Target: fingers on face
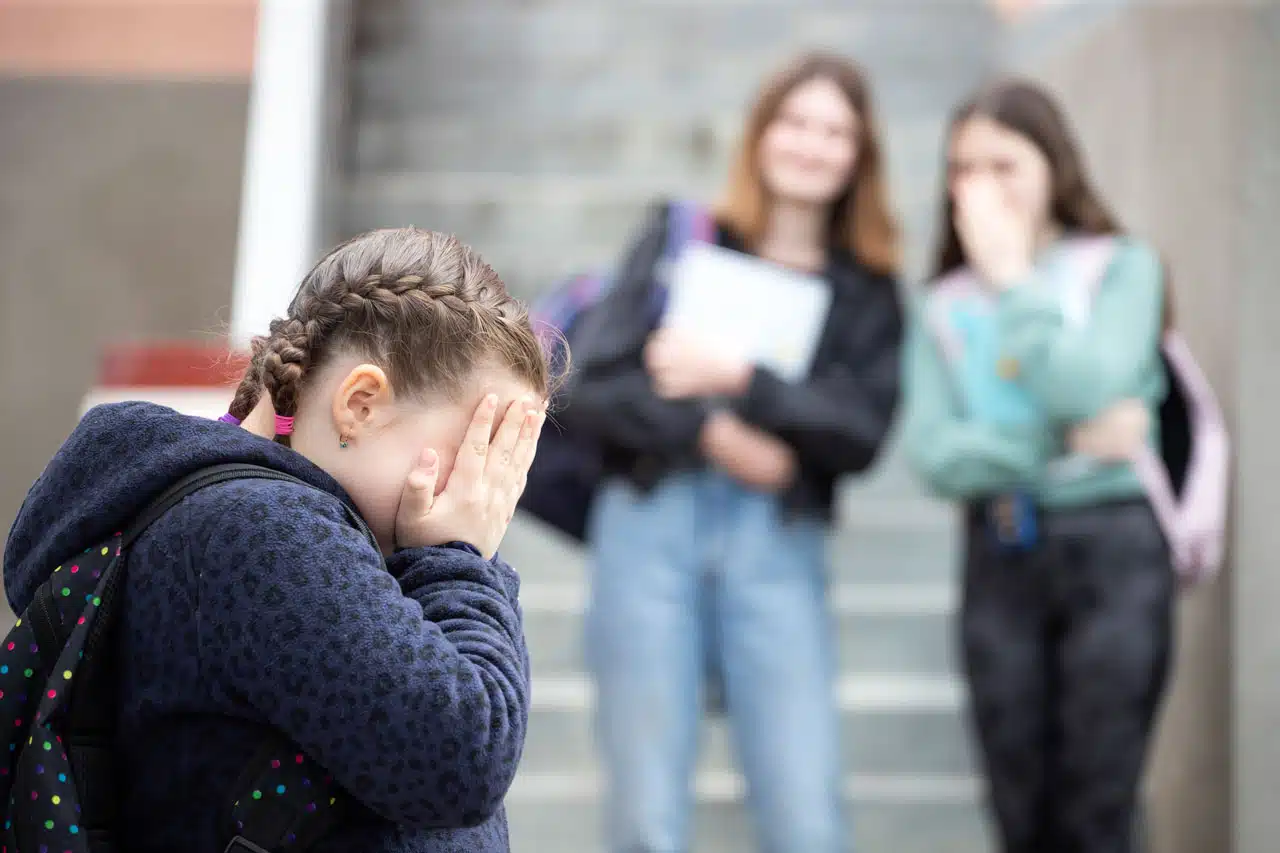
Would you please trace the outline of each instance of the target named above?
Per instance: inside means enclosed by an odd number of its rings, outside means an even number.
[[[541,431],[546,419],[546,413],[535,408],[531,408],[521,421],[519,438],[514,449],[512,465],[519,480],[523,481],[535,457],[537,444]]]
[[[536,454],[537,441],[547,414],[531,403],[520,419],[519,430],[517,442],[511,453],[511,463],[503,473],[500,487],[511,501],[513,510],[527,483],[527,475]]]
[[[434,501],[435,489],[439,473],[439,459],[435,449],[424,449],[417,466],[410,473],[406,482],[406,495],[404,500],[410,502],[413,513],[424,514],[430,510]]]
[[[476,496],[486,495],[488,501],[499,496],[518,496],[523,488],[528,469],[532,461],[543,415],[531,395],[526,395],[508,406],[484,456],[483,477],[474,483]],[[468,442],[475,438],[469,435]]]
[[[533,402],[531,397],[527,396],[511,403],[508,407],[502,422],[493,440],[490,450],[487,465],[490,470],[510,466],[513,453],[521,436],[522,426],[528,411],[532,408]]]
[[[495,394],[486,394],[478,406],[466,433],[462,446],[457,455],[454,471],[450,478],[451,482],[456,478],[461,482],[472,483],[479,482],[483,475],[490,444],[490,437],[498,400]]]

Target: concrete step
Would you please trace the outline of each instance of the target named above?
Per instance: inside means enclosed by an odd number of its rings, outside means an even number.
[[[693,120],[674,118],[664,114],[593,117],[570,123],[549,115],[503,115],[484,113],[406,120],[395,118],[365,120],[353,129],[353,162],[356,173],[462,172],[575,175],[635,171],[648,174],[658,172],[695,173],[722,165],[740,132],[743,119],[738,110],[725,110]]]
[[[538,175],[468,172],[416,173],[368,175],[350,183],[345,192],[340,226],[347,235],[378,227],[396,227],[410,224],[454,234],[480,251],[517,295],[529,299],[555,284],[565,274],[615,264],[642,227],[647,206],[664,195],[710,201],[719,187],[719,173],[693,181],[677,174]]]
[[[724,169],[718,167],[697,173],[654,165],[654,172],[641,169],[612,173],[555,174],[480,172],[416,172],[371,174],[350,181],[342,195],[339,229],[343,237],[374,228],[415,225],[456,235],[479,250],[500,273],[513,292],[530,299],[558,282],[564,275],[616,264],[637,235],[651,203],[662,197],[688,198],[711,204],[722,188]],[[931,250],[923,243],[936,221],[937,197],[933,171],[919,169],[893,190],[909,203],[896,207],[909,237],[909,251]]]
[[[358,16],[365,22],[376,20],[389,27],[400,28],[413,25],[415,20],[429,20],[434,11],[464,8],[488,9],[497,13],[535,6],[544,9],[590,9],[600,5],[601,0],[537,0],[536,4],[525,0],[436,0],[429,6],[397,0],[362,0]],[[627,9],[647,10],[657,13],[683,10],[690,6],[744,8],[753,9],[779,7],[803,14],[842,11],[848,6],[843,0],[696,0],[695,5],[686,0],[627,0]],[[881,10],[890,12],[914,8],[928,8],[938,10],[968,9],[985,11],[989,5],[985,0],[864,0],[859,5],[859,10]]]
[[[411,119],[366,119],[352,129],[353,174],[401,176],[414,173],[434,176],[421,184],[428,199],[445,174],[544,176],[660,175],[693,181],[724,173],[741,135],[743,118],[739,110],[708,111],[695,118],[674,117],[664,112],[587,118],[571,123],[556,115],[500,115],[486,112]],[[922,160],[941,164],[941,122],[933,110],[919,117],[894,117],[882,130],[891,161],[919,164]]]
[[[898,501],[913,499],[932,505],[932,512],[947,512],[946,505],[932,497],[910,467],[900,444],[900,431],[901,425],[900,420],[894,425],[886,439],[886,445],[880,457],[871,469],[860,475],[846,478],[841,485],[840,489],[844,502],[853,505],[885,500]]]
[[[916,501],[880,502],[847,507],[833,533],[829,549],[830,576],[833,583],[953,585],[957,570],[959,531],[954,514],[933,504]],[[536,520],[518,514],[503,543],[502,554],[521,573],[527,583],[582,583],[587,578],[584,549]]]
[[[361,117],[438,116],[452,112],[475,113],[479,104],[506,114],[550,111],[572,121],[587,115],[624,114],[659,105],[671,115],[697,116],[719,107],[740,108],[765,74],[803,45],[830,47],[862,59],[885,102],[937,106],[939,93],[915,84],[925,80],[944,86],[945,101],[953,101],[985,64],[995,30],[990,13],[977,2],[851,5],[829,3],[759,3],[740,0],[733,2],[670,4],[541,3],[530,5],[489,2],[375,7],[360,16],[351,90]]]
[[[569,275],[613,269],[636,237],[648,203],[664,197],[712,200],[718,187],[705,180],[700,187],[671,181],[654,181],[655,191],[642,202],[615,207],[608,204],[599,218],[573,205],[540,205],[523,208],[529,225],[522,231],[516,223],[477,227],[472,223],[516,217],[514,206],[499,214],[499,208],[480,205],[449,209],[441,206],[382,204],[375,200],[345,208],[334,239],[344,239],[374,228],[412,225],[453,234],[475,248],[497,270],[512,293],[522,299],[533,300],[562,283]],[[931,236],[904,238],[904,281],[915,282],[932,263],[935,252]],[[910,217],[901,217],[906,234],[932,235],[936,217],[926,212]],[[582,233],[577,238],[563,236],[576,228]]]
[[[836,621],[840,670],[856,674],[887,672],[924,675],[945,675],[956,671],[953,649],[954,596],[949,585],[897,584],[874,585],[844,583],[831,587],[830,598]],[[579,672],[585,668],[582,616],[589,596],[586,583],[551,584],[525,583],[521,591],[525,632],[529,644],[535,677]]]
[[[968,735],[961,686],[955,679],[944,677],[908,677],[896,673],[891,675],[845,675],[840,678],[837,696],[841,710],[842,766],[853,772],[877,777],[904,778],[916,775],[951,779],[957,784],[973,784],[975,765]],[[533,705],[521,768],[526,773],[588,774],[598,767],[598,756],[594,743],[593,691],[591,682],[582,675],[534,676]],[[737,766],[731,731],[724,717],[712,717],[704,723],[698,771],[712,774],[733,771]]]
[[[666,193],[710,200],[718,191],[741,124],[742,111],[764,75],[799,45],[826,46],[855,55],[868,69],[887,141],[892,190],[906,230],[907,270],[913,275],[926,268],[936,216],[943,117],[987,71],[995,30],[991,13],[980,0],[847,4],[826,0],[712,0],[696,3],[644,0],[619,6],[591,0],[545,0],[532,5],[504,0],[411,4],[381,1],[361,6],[352,72],[353,109],[347,168],[354,181],[343,192],[337,237],[379,226],[412,223],[452,232],[478,246],[521,295],[535,295],[569,272],[614,263],[636,229],[645,203]]]
[[[949,780],[862,780],[852,780],[849,807],[850,829],[846,851],[885,851],[889,853],[987,853],[994,848],[981,810],[967,789],[954,790]],[[579,788],[579,784],[561,785],[561,779],[532,776],[519,778],[507,804],[513,853],[607,853],[597,797],[559,797],[561,787]],[[701,853],[744,853],[758,849],[748,813],[740,801],[740,790],[734,790],[730,797],[707,795],[725,793],[714,788],[737,788],[735,784],[704,776],[696,787],[701,795],[693,810],[691,850]],[[960,794],[949,798],[916,800],[911,793]]]

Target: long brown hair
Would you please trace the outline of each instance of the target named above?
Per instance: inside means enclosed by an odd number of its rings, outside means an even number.
[[[1078,145],[1061,109],[1046,91],[1026,80],[1009,78],[989,85],[957,109],[952,118],[947,135],[948,148],[962,124],[975,117],[986,118],[1024,137],[1038,148],[1049,163],[1051,186],[1050,218],[1067,230],[1096,235],[1119,234],[1123,230],[1092,186]],[[964,252],[954,225],[954,203],[948,186],[944,193],[941,228],[942,239],[939,247],[935,278],[965,264]]]
[[[488,362],[509,369],[544,395],[550,382],[548,364],[523,304],[511,297],[496,272],[476,253],[453,237],[410,227],[367,232],[335,248],[306,275],[285,316],[271,322],[268,335],[252,340],[252,356],[229,412],[242,421],[253,409],[265,389],[278,415],[293,417],[308,379],[327,359],[340,352],[354,353],[385,369],[395,392],[418,397],[428,391],[456,393],[477,368]],[[277,442],[288,444],[288,436],[277,436]]]
[[[1006,78],[991,83],[958,108],[951,120],[946,138],[948,147],[962,124],[975,116],[986,118],[1024,137],[1038,148],[1048,161],[1051,181],[1050,217],[1067,231],[1095,235],[1121,235],[1125,230],[1106,205],[1090,180],[1081,150],[1062,109],[1049,93],[1026,79]],[[967,261],[954,224],[954,203],[949,186],[944,190],[940,229],[941,237],[934,274],[935,280],[964,265]],[[1164,281],[1163,323],[1167,329],[1173,325],[1173,302],[1167,265],[1162,262]]]
[[[877,272],[896,274],[900,260],[899,227],[890,210],[884,176],[885,165],[866,78],[856,63],[837,55],[816,52],[803,55],[767,80],[749,113],[743,138],[722,200],[715,211],[718,220],[753,246],[762,238],[768,210],[768,195],[762,180],[759,159],[760,140],[788,95],[797,87],[814,79],[828,80],[838,86],[857,115],[856,162],[847,190],[833,205],[830,236],[831,244],[848,251],[861,263]]]

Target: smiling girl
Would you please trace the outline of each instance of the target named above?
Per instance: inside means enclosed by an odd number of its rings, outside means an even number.
[[[690,778],[696,755],[706,649],[723,677],[728,716],[763,849],[780,853],[832,853],[845,849],[837,710],[832,697],[835,658],[828,601],[825,550],[837,480],[870,467],[885,439],[897,401],[901,314],[896,287],[897,231],[885,199],[881,154],[868,89],[860,70],[843,58],[816,54],[798,59],[767,83],[748,118],[742,147],[715,220],[714,243],[757,259],[815,275],[831,289],[832,301],[809,376],[790,383],[763,366],[732,358],[689,335],[655,327],[649,299],[659,279],[667,216],[661,209],[625,261],[619,282],[599,306],[601,329],[586,353],[571,409],[575,421],[602,441],[608,476],[591,517],[593,593],[588,622],[588,645],[598,688],[599,735],[610,784],[608,815],[613,850],[687,850]]]

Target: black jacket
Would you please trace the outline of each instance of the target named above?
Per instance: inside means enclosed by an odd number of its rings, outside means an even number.
[[[830,516],[835,482],[842,475],[864,471],[873,463],[891,425],[899,396],[899,353],[903,331],[903,313],[896,283],[891,277],[870,271],[844,251],[831,251],[825,276],[833,290],[832,304],[808,381],[789,384],[762,367],[755,370],[747,393],[730,404],[742,419],[784,440],[795,449],[801,470],[796,482],[783,497],[788,509]],[[655,395],[643,364],[642,349],[656,322],[651,294],[665,237],[667,217],[665,205],[660,207],[619,271],[617,284],[586,318],[575,354],[577,376],[567,417],[575,428],[600,440],[606,473],[625,475],[642,488],[650,488],[670,471],[702,467],[697,436],[713,404],[702,400],[667,401]],[[745,252],[742,240],[720,227],[716,237],[720,246]]]

